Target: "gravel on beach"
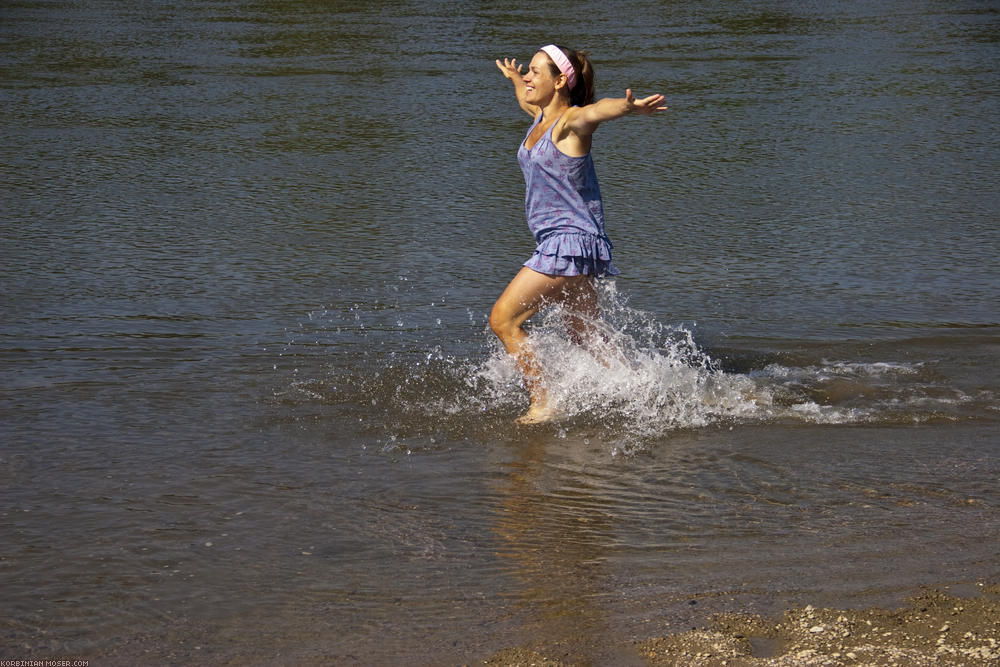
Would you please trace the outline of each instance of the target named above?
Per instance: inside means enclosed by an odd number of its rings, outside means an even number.
[[[905,607],[892,610],[879,608],[859,610],[818,609],[811,606],[786,611],[780,619],[766,619],[756,615],[722,614],[715,617],[707,627],[638,642],[635,647],[640,662],[656,667],[833,667],[850,665],[879,667],[964,666],[971,667],[1000,665],[1000,585],[980,584],[981,596],[958,597],[936,590],[927,590],[909,599]],[[541,667],[561,667],[576,664],[555,656],[546,656],[528,649],[506,649],[495,654],[484,663],[491,666],[534,665]]]

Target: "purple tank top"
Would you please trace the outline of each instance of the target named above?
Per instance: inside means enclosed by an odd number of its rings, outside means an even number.
[[[586,274],[598,277],[620,273],[611,261],[612,244],[605,234],[603,206],[595,169],[590,152],[580,157],[567,156],[556,147],[550,138],[555,122],[529,152],[522,141],[517,157],[526,181],[525,207],[528,225],[537,245],[534,255],[524,265],[540,273],[567,276]],[[528,133],[540,123],[543,115],[539,114]]]

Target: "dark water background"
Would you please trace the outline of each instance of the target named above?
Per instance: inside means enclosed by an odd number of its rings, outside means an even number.
[[[774,612],[791,604],[891,605],[923,585],[951,585],[961,592],[999,574],[1000,155],[997,122],[1000,9],[995,2],[655,2],[498,5],[480,2],[84,2],[25,0],[0,3],[0,268],[0,656],[73,656],[124,664],[146,661],[459,664],[512,645],[532,645],[602,664],[625,664],[629,642],[687,627],[715,610]],[[664,92],[672,109],[657,119],[626,118],[599,129],[594,150],[621,278],[603,292],[609,325],[628,362],[608,369],[564,345],[550,317],[533,330],[568,417],[553,426],[514,429],[526,395],[485,327],[490,305],[532,248],[522,212],[523,183],[513,154],[528,125],[492,59],[530,56],[551,40],[592,51],[600,97]]]

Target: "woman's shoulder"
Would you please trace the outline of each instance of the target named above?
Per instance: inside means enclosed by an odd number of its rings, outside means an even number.
[[[570,128],[575,128],[581,124],[581,120],[586,118],[588,111],[593,105],[573,106],[569,107],[562,115],[560,119],[560,124]]]
[[[590,135],[579,131],[580,124],[579,120],[587,107],[585,106],[571,106],[563,113],[558,122],[554,135],[561,139],[568,138],[569,135],[574,135],[581,143],[574,152],[579,151],[585,152],[589,151]]]
[[[556,122],[556,128],[559,134],[564,134],[568,129],[572,127],[574,121],[578,116],[582,108],[574,105],[564,110]]]

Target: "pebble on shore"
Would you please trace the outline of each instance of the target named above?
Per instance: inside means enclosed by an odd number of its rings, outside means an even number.
[[[768,620],[755,615],[723,614],[715,617],[709,627],[642,641],[635,646],[641,660],[654,667],[834,667],[856,665],[871,667],[982,667],[1000,665],[1000,585],[980,585],[982,596],[962,599],[933,589],[911,598],[903,609],[836,610],[808,607],[786,611],[780,620]],[[573,664],[524,649],[508,649],[495,654],[483,664],[499,666],[532,664],[547,667],[561,667]]]
[[[874,667],[909,666],[983,666],[1000,664],[1000,587],[995,586],[980,598],[959,598],[937,591],[927,591],[911,599],[907,607],[897,610],[874,609],[845,611],[808,607],[789,611],[776,623],[757,617],[726,615],[717,616],[710,628],[647,641],[640,644],[640,652],[650,665],[663,666],[683,665],[765,667],[865,665]],[[767,646],[767,655],[761,655],[760,646]]]

